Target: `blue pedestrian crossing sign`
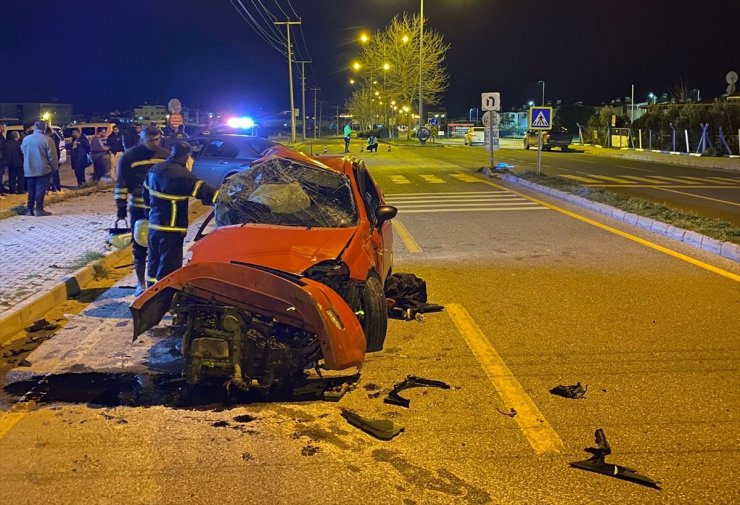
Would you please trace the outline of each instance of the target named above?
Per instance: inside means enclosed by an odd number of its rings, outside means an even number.
[[[528,128],[532,130],[548,130],[552,129],[553,107],[533,106],[529,108],[528,124]]]

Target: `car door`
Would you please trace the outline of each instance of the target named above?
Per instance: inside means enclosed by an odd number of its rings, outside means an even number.
[[[196,159],[193,168],[193,174],[205,182],[212,187],[219,188],[223,183],[226,177],[241,170],[238,157],[240,149],[233,140],[227,138],[217,137],[215,138],[210,138],[205,142]]]
[[[392,265],[392,223],[389,221],[384,222],[378,229],[376,212],[383,203],[380,191],[362,161],[355,165],[355,172],[362,197],[362,203],[365,208],[371,226],[370,235],[371,247],[375,254],[376,266],[382,282],[383,282]]]

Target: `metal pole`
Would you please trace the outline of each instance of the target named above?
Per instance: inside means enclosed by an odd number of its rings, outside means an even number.
[[[301,72],[302,94],[302,110],[301,114],[302,120],[302,140],[305,141],[306,139],[306,111],[305,90],[306,92],[305,83],[305,63],[311,63],[311,61],[295,61],[301,64]]]
[[[542,80],[542,101],[541,105],[544,106],[545,106],[545,82],[546,81]]]
[[[321,137],[322,121],[323,105],[324,101],[320,101],[319,104],[319,117],[318,115],[319,120],[318,125],[319,137]]]
[[[274,22],[275,25],[286,25],[287,37],[287,49],[289,72],[290,107],[291,123],[291,142],[295,144],[296,138],[296,124],[293,88],[292,65],[292,55],[291,38],[290,25],[297,25],[301,24],[301,21],[286,21],[284,22]]]
[[[420,61],[419,62],[419,108],[418,106],[419,114],[419,128],[417,131],[417,136],[420,129],[423,125],[422,121],[423,119],[423,99],[422,94],[423,72],[423,42],[424,6],[424,1],[420,0],[420,31],[419,54]]]
[[[336,134],[338,135],[340,134],[339,121],[339,106],[335,106],[336,108]]]
[[[318,138],[317,137],[317,91],[321,89],[319,88],[311,88],[314,92],[314,139]]]
[[[632,84],[631,87],[631,97],[630,118],[630,128],[631,130],[631,126],[634,121],[634,84]]]
[[[537,165],[537,174],[540,175],[541,171],[541,164],[542,144],[542,130],[538,131],[538,144]]]
[[[688,153],[690,152],[689,141],[688,131],[689,130],[685,129],[685,134],[686,152]]]
[[[641,149],[643,148],[642,143],[642,129],[640,129],[638,130],[639,134],[639,148]]]
[[[490,158],[490,168],[492,172],[494,169],[494,153],[493,144],[494,146],[493,139],[493,114],[496,112],[490,111],[489,114],[489,136]]]

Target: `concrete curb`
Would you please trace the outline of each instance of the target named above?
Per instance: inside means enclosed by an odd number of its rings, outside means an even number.
[[[100,260],[92,263],[64,277],[52,288],[39,293],[21,302],[9,309],[7,314],[0,321],[0,345],[5,344],[15,335],[71,296],[79,293],[94,277],[93,264],[99,263],[109,268],[131,254],[130,246],[124,249],[111,251]]]
[[[740,263],[740,245],[728,242],[720,241],[692,231],[681,229],[653,219],[626,212],[622,210],[562,191],[535,183],[506,173],[502,179],[506,182],[521,185],[536,191],[547,194],[555,198],[573,203],[593,211],[621,221],[684,243],[730,260]]]

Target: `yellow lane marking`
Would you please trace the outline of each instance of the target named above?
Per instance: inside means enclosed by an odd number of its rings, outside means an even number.
[[[625,175],[624,178],[652,184],[662,184],[662,182],[652,180],[645,177],[633,176],[629,176]]]
[[[491,382],[505,403],[506,408],[514,408],[517,413],[514,419],[532,447],[537,454],[560,454],[564,449],[564,444],[552,427],[542,414],[487,338],[463,306],[454,303],[444,305],[447,312]]]
[[[483,182],[487,184],[502,190],[507,190],[548,208],[597,227],[658,251],[719,275],[740,283],[740,275],[735,274],[667,248],[623,231],[601,223],[575,213],[538,199],[510,189],[489,181],[483,180]]]
[[[410,180],[403,176],[399,175],[393,175],[391,176],[390,177],[391,181],[396,184],[410,184],[411,182]]]
[[[633,167],[622,165],[617,165],[617,167],[622,168],[638,171],[649,172],[649,173],[653,173],[656,171],[647,169]]]
[[[421,253],[422,249],[407,229],[399,219],[392,220],[393,226],[399,236],[404,244],[407,250],[411,253]]]
[[[565,178],[579,182],[590,183],[600,183],[601,181],[584,177],[571,175],[564,174],[559,176],[560,177]]]
[[[416,209],[403,209],[403,214],[420,213],[431,213],[454,212],[467,212],[490,211],[515,211],[524,210],[528,211],[535,210],[548,210],[547,208],[534,206],[528,207],[490,207],[468,208],[451,208],[447,209],[441,208],[436,208],[432,209],[428,208]]]
[[[627,184],[634,184],[634,182],[629,180],[616,177],[615,177],[600,175],[591,174],[590,177],[592,177],[618,183]]]
[[[0,416],[0,441],[11,429],[17,423],[34,407],[35,403],[34,401],[22,401],[13,405],[11,409]]]
[[[693,197],[713,201],[725,204],[732,205],[740,207],[740,203],[722,200],[704,196],[676,190],[671,189],[663,187],[657,187],[656,189],[669,192],[676,193]]]
[[[429,183],[436,184],[445,183],[445,181],[439,177],[434,175],[420,175],[420,177]]]
[[[707,177],[707,179],[711,179],[718,180],[724,182],[731,182],[735,184],[740,184],[740,178],[731,178],[721,177],[709,176],[711,177]]]
[[[658,182],[651,185],[647,185],[635,184],[627,186],[620,184],[584,184],[589,187],[610,188],[654,188],[658,189],[662,187],[679,187],[682,189],[735,189],[735,187],[728,185],[691,185],[687,183],[683,185],[678,186],[664,182]]]

